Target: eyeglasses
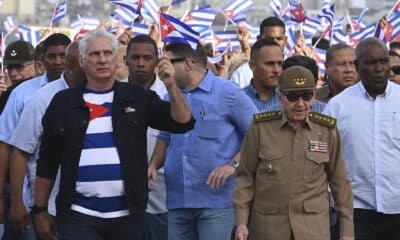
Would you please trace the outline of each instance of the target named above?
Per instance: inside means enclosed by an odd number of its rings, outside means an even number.
[[[184,61],[187,59],[185,58],[177,58],[173,59],[170,59],[171,64],[175,64],[175,63]]]
[[[313,90],[308,92],[303,92],[299,93],[293,92],[283,92],[283,93],[289,102],[296,102],[300,97],[304,100],[302,101],[307,101],[311,100],[314,94]]]
[[[400,65],[395,66],[391,67],[391,69],[395,75],[399,75],[400,73]]]
[[[13,69],[18,70],[16,71],[21,71],[26,67],[33,64],[34,62],[32,61],[28,61],[30,62],[27,62],[23,64],[11,64],[6,66],[6,68],[9,72],[10,71]]]

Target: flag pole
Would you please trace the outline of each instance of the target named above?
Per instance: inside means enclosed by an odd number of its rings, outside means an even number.
[[[349,23],[351,27],[352,32],[354,32],[355,29],[354,29],[350,16],[346,13],[348,12],[344,11]]]
[[[54,18],[55,14],[58,4],[59,3],[56,3],[53,13],[53,17],[51,19],[49,26],[50,31],[51,30],[53,22],[53,18]]]
[[[0,45],[1,49],[1,60],[2,58],[1,71],[2,75],[4,75],[4,53],[3,55],[4,51],[4,44],[5,40],[4,38],[4,34],[5,33],[1,32],[1,47]]]
[[[389,16],[393,13],[394,9],[397,5],[398,3],[399,5],[400,0],[398,0],[393,6],[388,15],[387,14],[387,18],[389,18]]]

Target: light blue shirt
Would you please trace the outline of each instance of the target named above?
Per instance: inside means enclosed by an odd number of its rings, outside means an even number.
[[[271,109],[273,106],[281,104],[279,103],[278,92],[278,88],[274,88],[273,95],[271,96],[266,100],[261,99],[255,88],[252,83],[254,81],[251,81],[248,85],[241,89],[243,89],[243,90],[252,101],[255,105],[258,110],[261,111],[265,109]]]
[[[249,62],[246,62],[237,68],[232,74],[230,80],[234,82],[240,86],[240,88],[243,88],[249,85],[253,77],[253,73],[251,69],[250,70]]]
[[[162,168],[157,171],[157,180],[155,181],[149,179],[149,183],[152,187],[152,191],[149,192],[149,195],[147,207],[147,212],[153,214],[159,214],[167,212],[166,203],[166,193],[164,175],[164,169]],[[149,161],[152,155],[159,130],[154,129],[149,127],[147,131],[147,154]],[[160,98],[162,98],[168,93],[166,88],[163,82],[162,82],[157,75],[154,82],[149,89],[157,93]]]
[[[400,86],[389,81],[384,93],[375,99],[369,96],[361,81],[360,82],[346,89],[341,93],[330,100],[325,108],[324,113],[337,119],[337,125],[342,139],[344,157],[349,178],[352,183],[354,196],[354,208],[370,209],[387,214],[400,214],[400,178]]]
[[[29,207],[33,205],[34,197],[34,187],[36,172],[36,165],[39,155],[40,137],[43,131],[41,123],[42,118],[50,102],[55,94],[60,91],[69,87],[67,83],[62,75],[60,79],[52,82],[37,91],[32,97],[29,102],[27,102],[23,110],[18,124],[16,127],[10,140],[10,145],[11,145],[29,154],[27,165],[28,195],[25,201],[26,206]],[[56,211],[55,204],[55,198],[58,192],[59,178],[57,177],[48,202],[48,209],[50,214],[55,215]]]
[[[40,76],[26,81],[22,83],[16,88],[12,91],[3,111],[0,117],[0,141],[9,144],[10,139],[18,123],[23,109],[25,105],[36,91],[46,84],[48,83],[47,74],[45,73]]]
[[[164,168],[166,177],[167,199],[167,209],[186,208],[231,208],[235,180],[234,176],[229,177],[224,186],[218,189],[212,189],[206,182],[209,175],[213,169],[228,163],[239,150],[244,136],[257,110],[252,102],[237,85],[208,71],[208,72],[197,88],[190,91],[182,91],[191,108],[193,116],[196,120],[194,129],[184,134],[169,134],[164,132],[160,132],[160,138],[169,142]]]

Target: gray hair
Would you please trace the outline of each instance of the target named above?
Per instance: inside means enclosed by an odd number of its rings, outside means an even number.
[[[115,36],[113,34],[103,30],[99,29],[96,29],[91,31],[87,34],[80,40],[79,41],[79,52],[81,57],[84,58],[85,58],[87,49],[88,47],[88,42],[93,39],[98,38],[105,38],[109,40],[111,44],[113,51],[114,55],[115,54],[118,47],[118,41]]]

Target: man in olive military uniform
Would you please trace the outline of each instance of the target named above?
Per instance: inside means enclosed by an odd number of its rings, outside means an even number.
[[[328,183],[333,194],[335,201],[335,209],[339,216],[341,240],[347,240],[354,239],[353,214],[353,197],[351,185],[347,177],[337,128],[335,119],[310,111],[310,107],[314,99],[315,91],[315,80],[312,74],[308,69],[298,66],[294,66],[285,70],[281,75],[279,81],[279,98],[283,111],[268,112],[256,114],[243,142],[241,152],[241,158],[233,201],[234,203],[237,229],[235,239],[240,240],[250,239],[277,240],[326,240],[330,239],[329,214],[329,202]]]

